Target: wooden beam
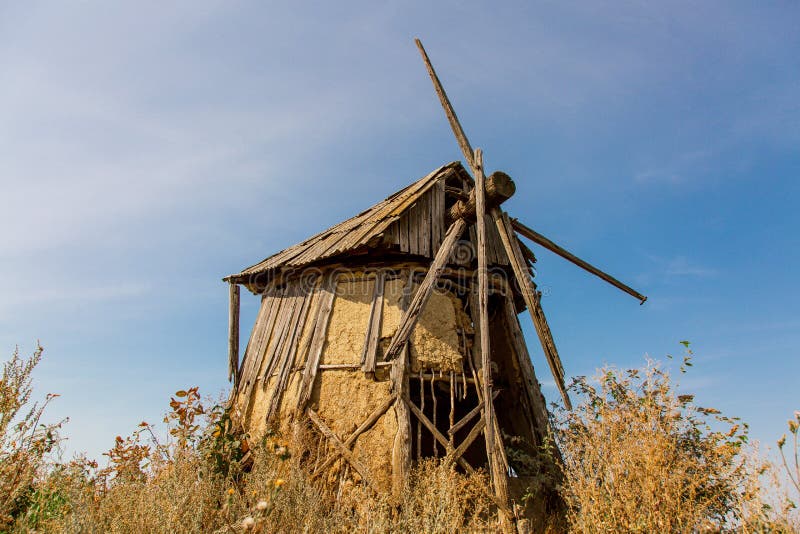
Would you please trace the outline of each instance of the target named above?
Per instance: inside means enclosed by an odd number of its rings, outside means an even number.
[[[506,319],[509,329],[509,339],[514,351],[528,398],[534,435],[543,438],[550,433],[547,408],[525,342],[516,311],[512,294],[507,294],[505,300]]]
[[[464,416],[456,423],[449,428],[448,434],[452,436],[462,428],[468,424],[471,420],[483,410],[483,404],[478,404],[480,405],[475,406],[471,411]],[[493,393],[493,400],[497,398],[501,390],[495,390]]]
[[[531,317],[549,366],[567,409],[571,411],[571,403],[565,386],[563,366],[551,334],[541,309],[540,297],[524,265],[526,265],[522,252],[515,238],[512,225],[507,215],[495,208],[491,213],[500,234],[501,240],[511,263],[512,269]]]
[[[397,399],[396,394],[389,397],[370,414],[344,442],[343,446],[349,450],[360,435],[370,429],[378,420],[392,405]],[[337,456],[332,454],[319,468],[317,468],[312,475],[312,478],[316,478],[319,475],[336,460]]]
[[[467,138],[459,122],[454,109],[449,100],[420,40],[415,38],[415,44],[419,50],[440,101],[460,148],[467,161],[468,165],[472,166],[473,162],[473,151]]]
[[[305,407],[311,395],[327,333],[330,316],[336,291],[336,276],[329,274],[325,283],[315,323],[313,335],[303,375],[297,402],[297,410],[301,412]]]
[[[401,351],[400,356],[392,361],[391,375],[392,385],[395,396],[394,410],[398,428],[393,442],[392,453],[392,496],[395,502],[399,503],[402,498],[402,494],[411,469],[412,456],[411,445],[411,424],[409,410],[402,398],[408,395],[409,385],[408,367],[409,363],[409,343],[406,343]],[[408,277],[399,303],[401,310],[405,311],[408,306],[414,283],[413,271],[409,270]]]
[[[597,276],[612,285],[638,299],[642,305],[648,298],[610,275],[604,272],[566,250],[544,236],[514,219],[512,222],[514,229],[521,235],[551,251],[587,271]]]
[[[367,329],[362,359],[363,370],[369,378],[374,378],[377,360],[378,345],[381,331],[385,271],[379,271],[376,276]]]
[[[506,174],[500,171],[496,171],[485,180],[485,199],[484,203],[487,209],[498,206],[515,194],[515,185],[512,179]],[[447,213],[447,224],[460,218],[464,218],[470,221],[474,220],[476,216],[476,189],[472,189],[466,201],[458,200],[449,209]]]
[[[435,439],[444,447],[449,455],[453,450],[448,440],[410,399],[407,397],[403,397],[404,402],[421,423],[430,431]],[[462,458],[456,460],[464,469],[470,473],[474,473],[474,468]]]
[[[482,366],[481,373],[484,409],[483,414],[486,424],[484,434],[491,477],[496,496],[499,502],[508,503],[507,472],[501,464],[502,453],[497,449],[502,448],[502,437],[495,432],[495,418],[493,402],[489,327],[488,308],[488,274],[486,242],[486,210],[484,184],[483,159],[481,149],[476,149],[473,160],[474,162],[476,202],[476,228],[478,255],[478,307],[480,338],[480,349]]]
[[[384,360],[388,361],[397,357],[411,335],[423,308],[427,302],[448,260],[456,242],[463,232],[466,226],[464,219],[460,219],[451,224],[439,249],[421,284],[403,315],[396,331],[384,355]]]
[[[311,408],[307,408],[306,413],[309,418],[330,441],[339,452],[359,474],[369,487],[377,492],[378,488],[371,479],[366,468],[339,439],[333,432],[319,417]]]
[[[284,343],[276,357],[281,354],[282,360],[278,375],[271,392],[268,403],[268,407],[265,419],[268,423],[278,413],[295,359],[308,312],[320,285],[319,278],[315,283],[315,287],[307,293],[305,288],[298,284],[300,304],[296,312],[291,319],[289,325],[290,333],[285,339]],[[263,387],[267,386],[269,377],[264,375]]]
[[[240,327],[239,321],[240,319],[240,289],[238,285],[234,283],[230,283],[229,288],[229,367],[228,379],[229,381],[233,380],[234,388],[238,387],[239,377],[239,349]]]
[[[444,460],[446,464],[451,464],[454,462],[459,460],[470,446],[485,428],[485,418],[481,417],[471,430],[462,443],[451,452],[447,456]]]

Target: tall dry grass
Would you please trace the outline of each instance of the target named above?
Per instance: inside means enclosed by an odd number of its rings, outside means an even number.
[[[21,360],[16,353],[6,365],[2,383],[3,417],[0,429],[0,487],[12,506],[4,507],[0,532],[328,532],[497,532],[498,518],[487,493],[486,475],[465,476],[429,461],[415,468],[398,504],[352,484],[330,489],[312,480],[292,451],[302,449],[271,434],[248,448],[223,407],[206,408],[196,388],[176,392],[160,433],[144,421],[130,436],[116,438],[103,466],[82,456],[66,463],[47,457],[59,439],[53,428],[36,426],[42,407],[30,407],[30,375],[42,353],[38,352],[30,360]],[[552,425],[563,456],[560,491],[567,511],[551,520],[551,532],[800,532],[790,501],[764,478],[779,472],[748,446],[746,425],[675,393],[669,375],[652,365],[640,370],[604,369],[595,381],[579,378],[573,387],[578,394],[575,412],[558,414]],[[800,414],[788,425],[796,444]],[[797,452],[788,451],[787,469]]]
[[[735,418],[726,417],[717,410],[695,404],[694,396],[677,394],[669,374],[651,362],[644,369],[622,370],[604,367],[593,380],[580,376],[572,385],[581,400],[573,412],[559,412],[555,428],[563,459],[564,484],[562,494],[568,504],[567,519],[572,531],[581,533],[652,532],[798,532],[797,516],[792,516],[793,504],[785,490],[776,491],[775,467],[760,457],[749,443],[747,425]],[[681,367],[682,373],[692,363],[689,351]]]

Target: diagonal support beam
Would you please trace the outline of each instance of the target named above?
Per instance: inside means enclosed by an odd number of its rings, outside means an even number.
[[[626,293],[638,299],[642,305],[648,298],[615,278],[576,256],[547,238],[515,219],[512,222],[514,229],[521,235],[551,251],[587,271],[595,275]]]
[[[452,436],[460,430],[465,426],[477,415],[483,410],[483,404],[479,404],[463,417],[448,430],[448,435]],[[495,400],[499,394],[500,394],[501,390],[495,390],[493,393],[493,400]]]
[[[305,411],[309,418],[330,441],[339,452],[359,474],[364,481],[374,490],[378,488],[371,479],[366,468],[340,440],[335,434],[310,407]]]
[[[418,320],[422,310],[430,296],[438,280],[446,266],[448,260],[457,241],[466,227],[465,219],[459,219],[451,224],[435,257],[425,277],[400,321],[399,325],[384,355],[384,360],[388,361],[397,357],[408,340]]]
[[[464,454],[469,447],[485,429],[486,422],[484,417],[481,417],[461,444],[457,448],[447,455],[444,461],[447,465],[449,465],[462,458]]]
[[[406,396],[402,397],[406,404],[418,419],[432,434],[437,441],[444,447],[448,454],[452,454],[453,450],[448,439],[443,435],[414,403]],[[456,461],[469,473],[474,473],[474,468],[462,458],[458,458]]]
[[[379,407],[375,409],[365,421],[344,441],[343,446],[349,450],[359,436],[371,428],[396,400],[396,395],[392,395],[385,400]],[[335,454],[327,458],[323,463],[312,475],[312,479],[318,476],[339,457]]]

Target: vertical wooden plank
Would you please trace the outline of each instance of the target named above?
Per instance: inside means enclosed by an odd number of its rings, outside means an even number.
[[[421,202],[419,207],[420,213],[420,225],[421,227],[419,235],[420,243],[420,254],[426,257],[432,257],[430,246],[431,242],[431,230],[430,209],[432,194],[433,196],[432,188],[421,197]]]
[[[385,271],[381,270],[376,273],[374,289],[362,359],[363,370],[369,378],[373,378],[376,369],[378,345],[381,331],[385,277]]]
[[[254,365],[256,346],[260,337],[272,307],[275,301],[272,295],[273,288],[269,288],[262,295],[261,303],[257,317],[249,338],[243,358],[240,375],[239,384],[236,390],[238,394],[243,384],[248,385],[251,379],[251,370]]]
[[[308,312],[318,287],[316,284],[312,291],[306,292],[302,284],[298,282],[298,291],[302,300],[299,310],[292,319],[290,326],[290,333],[287,337],[284,346],[281,350],[283,359],[279,375],[272,390],[267,411],[266,420],[270,421],[278,411],[283,395],[288,384],[289,375],[294,363],[295,357],[302,332]]]
[[[284,298],[286,302],[281,311],[275,329],[265,353],[266,365],[262,375],[262,387],[266,388],[270,377],[279,363],[281,351],[285,340],[289,334],[291,320],[294,316],[300,303],[299,288],[299,284],[288,284]]]
[[[240,287],[231,281],[229,289],[229,367],[228,378],[229,382],[233,380],[234,387],[238,386],[239,349],[239,328],[240,306]]]
[[[403,252],[410,252],[409,241],[408,225],[409,223],[409,213],[407,209],[402,215],[397,223],[398,227],[399,237],[400,250]]]
[[[246,358],[250,360],[250,365],[245,377],[243,394],[245,401],[243,414],[247,418],[252,398],[252,391],[256,384],[265,354],[265,348],[272,335],[274,329],[282,310],[288,305],[287,292],[287,288],[274,289],[274,295],[269,299],[270,305],[268,313],[265,314],[264,322],[258,333],[258,337],[252,345],[253,352],[248,354]],[[262,308],[266,307],[265,302],[262,302]]]
[[[318,371],[319,363],[327,334],[328,326],[336,290],[336,278],[332,273],[327,276],[322,289],[323,293],[321,297],[306,365],[304,371],[297,403],[297,410],[301,413],[305,408],[311,394],[315,378]]]
[[[444,230],[445,185],[445,179],[440,179],[433,188],[435,194],[431,216],[432,222],[432,236],[431,249],[432,253],[438,249],[443,238]]]

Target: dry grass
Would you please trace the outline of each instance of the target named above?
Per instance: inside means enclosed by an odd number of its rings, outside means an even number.
[[[581,533],[626,532],[792,532],[798,529],[797,517],[791,518],[791,502],[783,498],[779,507],[774,506],[774,488],[764,480],[773,468],[748,446],[747,426],[736,419],[723,416],[718,410],[697,406],[692,395],[676,395],[668,374],[651,363],[644,369],[623,371],[606,367],[591,381],[582,376],[572,385],[582,398],[574,412],[562,412],[556,426],[559,444],[563,453],[565,482],[562,493],[568,504],[568,521],[573,531]],[[681,369],[690,364],[689,352]]]
[[[0,430],[0,502],[7,502],[0,531],[79,532],[497,532],[497,515],[486,493],[487,481],[484,474],[468,477],[430,461],[416,467],[398,503],[373,494],[363,486],[349,484],[329,489],[310,479],[299,455],[289,453],[303,450],[302,443],[289,443],[272,434],[251,448],[252,466],[244,472],[242,442],[223,408],[205,409],[196,389],[176,392],[165,420],[168,439],[159,443],[151,426],[145,422],[127,438],[118,437],[109,453],[106,468],[82,457],[67,463],[48,460],[47,452],[58,442],[53,429],[35,428],[41,408],[26,409],[30,396],[30,375],[39,357],[39,351],[31,360],[21,361],[16,354],[5,367],[0,398],[4,401]],[[552,532],[799,532],[797,518],[780,485],[769,485],[766,477],[780,478],[777,468],[765,462],[747,443],[746,425],[694,404],[692,397],[675,395],[668,375],[653,366],[633,372],[604,369],[595,382],[579,378],[574,387],[580,396],[575,412],[560,414],[553,423],[564,460],[560,493],[566,504],[566,514],[551,519]],[[790,450],[786,468],[795,483],[798,467]],[[800,414],[788,426],[796,441]]]

